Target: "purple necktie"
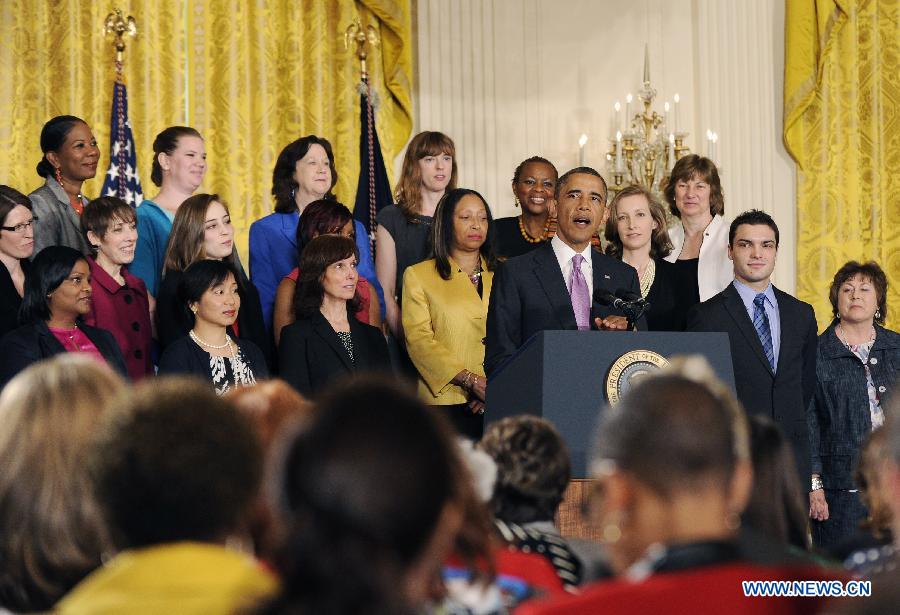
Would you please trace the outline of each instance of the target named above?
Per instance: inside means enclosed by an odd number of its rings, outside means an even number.
[[[590,295],[586,281],[581,268],[584,257],[580,254],[576,254],[572,259],[572,273],[569,288],[570,296],[578,330],[590,330],[590,310],[591,306]]]

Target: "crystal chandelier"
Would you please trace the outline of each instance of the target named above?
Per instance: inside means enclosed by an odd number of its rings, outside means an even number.
[[[688,133],[681,130],[679,119],[679,96],[675,93],[673,109],[666,101],[662,115],[651,107],[658,92],[651,86],[648,50],[645,44],[643,83],[637,94],[639,103],[644,107],[633,114],[631,93],[626,98],[624,127],[620,120],[621,107],[619,102],[615,103],[615,137],[610,139],[611,148],[607,155],[607,171],[613,179],[609,186],[611,192],[617,192],[630,184],[639,184],[660,195],[676,160],[691,152],[684,144]]]

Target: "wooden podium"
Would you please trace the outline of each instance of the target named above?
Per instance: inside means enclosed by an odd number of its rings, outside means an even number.
[[[543,331],[532,337],[492,375],[487,392],[487,423],[507,417],[524,414],[540,416],[553,423],[567,444],[572,462],[572,480],[560,509],[558,523],[564,535],[591,538],[597,537],[579,513],[590,498],[591,485],[588,466],[598,420],[610,402],[625,393],[632,384],[674,356],[696,354],[704,356],[724,383],[734,390],[734,375],[727,333],[564,331]]]

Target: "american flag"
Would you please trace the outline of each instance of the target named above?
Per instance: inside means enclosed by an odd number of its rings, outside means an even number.
[[[138,206],[143,200],[142,188],[137,169],[136,152],[132,129],[128,117],[128,108],[126,87],[124,83],[117,81],[114,86],[111,120],[111,138],[110,163],[101,192],[105,196],[116,196],[122,199],[134,207]]]

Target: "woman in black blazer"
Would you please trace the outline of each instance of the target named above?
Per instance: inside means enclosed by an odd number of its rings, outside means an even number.
[[[638,273],[641,295],[651,306],[646,316],[649,331],[685,331],[687,310],[697,301],[686,294],[685,289],[690,286],[680,283],[678,268],[663,259],[673,250],[668,234],[664,209],[654,195],[640,185],[630,185],[621,190],[611,202],[605,228],[605,237],[608,242],[606,253],[632,266]]]
[[[263,321],[259,293],[243,272],[234,247],[234,231],[227,206],[216,194],[197,194],[185,200],[179,207],[174,220],[167,247],[162,281],[157,298],[156,317],[158,338],[163,349],[188,334],[193,325],[193,319],[178,296],[178,289],[184,271],[194,263],[204,259],[220,260],[229,264],[234,272],[241,301],[241,308],[237,319],[230,332],[234,337],[252,341],[264,354],[267,364],[271,365],[271,345]]]
[[[18,314],[24,291],[24,282],[34,247],[34,235],[33,231],[35,220],[32,211],[32,203],[27,196],[8,186],[0,185],[0,337],[18,326]]]
[[[336,235],[321,235],[310,242],[301,254],[295,299],[296,321],[282,329],[279,351],[280,376],[304,395],[314,396],[328,383],[361,371],[390,371],[390,363],[385,338],[378,328],[359,322],[353,315],[357,309],[356,287],[358,279],[356,268],[358,258],[356,246],[352,239]]]
[[[238,318],[242,305],[236,273],[232,266],[223,260],[203,259],[189,266],[181,275],[178,290],[178,302],[191,314],[192,326],[187,334],[169,345],[160,359],[159,374],[182,374],[193,375],[212,384],[217,394],[221,395],[236,387],[252,385],[259,379],[268,378],[268,371],[263,353],[252,341],[232,338],[228,330]]]
[[[25,281],[20,317],[23,326],[11,331],[0,340],[0,388],[26,367],[43,359],[66,352],[82,352],[96,357],[127,378],[125,363],[118,345],[110,332],[84,324],[81,319],[91,308],[90,268],[84,256],[77,250],[64,246],[50,246],[41,251],[33,261]]]

